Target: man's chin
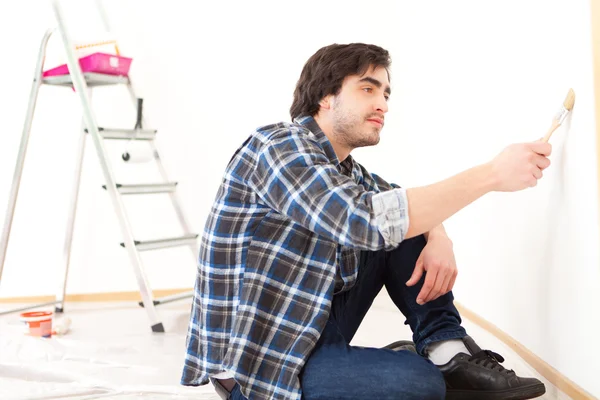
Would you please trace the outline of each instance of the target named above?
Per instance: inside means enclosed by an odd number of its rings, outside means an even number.
[[[374,138],[369,138],[369,140],[365,140],[355,144],[356,145],[352,146],[353,148],[366,147],[373,146],[377,145],[380,141],[380,137],[378,136]]]
[[[373,134],[373,135],[370,139],[372,140],[370,140],[372,144],[370,145],[377,145],[380,141],[380,131],[378,128]]]

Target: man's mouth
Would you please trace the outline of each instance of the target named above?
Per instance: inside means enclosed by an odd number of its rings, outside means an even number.
[[[367,121],[371,122],[381,127],[383,127],[384,123],[383,120],[376,118],[369,118],[371,119],[367,119]]]

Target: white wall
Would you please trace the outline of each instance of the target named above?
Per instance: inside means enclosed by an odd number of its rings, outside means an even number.
[[[454,291],[458,301],[501,328],[572,380],[596,396],[600,396],[600,383],[594,376],[600,353],[595,340],[600,329],[600,274],[595,129],[589,5],[587,1],[551,1],[373,2],[300,2],[152,2],[112,0],[105,4],[122,39],[121,48],[135,59],[132,68],[150,123],[159,130],[158,144],[172,177],[180,182],[179,189],[195,230],[202,229],[225,165],[232,152],[255,126],[287,119],[294,86],[305,60],[323,45],[356,41],[375,43],[389,49],[393,57],[392,74],[393,97],[379,147],[356,150],[355,158],[387,179],[406,186],[431,183],[489,159],[511,142],[533,140],[543,136],[570,86],[578,96],[572,117],[553,135],[553,164],[537,188],[518,193],[488,195],[445,223],[454,243],[460,274]],[[74,94],[67,89],[42,88],[0,293],[0,297],[53,294],[58,280],[56,269],[60,264],[80,114]],[[88,142],[68,290],[72,293],[136,290],[135,280],[121,241],[118,225],[105,191],[94,148]],[[4,79],[1,92],[2,137],[0,143],[0,207],[5,211],[39,43],[52,15],[47,2],[30,0],[0,5],[0,33],[3,55],[0,74]],[[191,287],[194,277],[194,260],[185,249],[170,249],[143,255],[153,288]],[[126,202],[134,212],[133,227],[143,239],[178,233],[170,214],[159,211],[170,204],[159,197]],[[101,124],[134,126],[134,111],[123,90],[102,88],[95,97]],[[139,168],[118,164],[116,174],[122,182],[155,180]],[[90,21],[74,10],[77,27],[90,27]],[[111,146],[111,154],[118,156],[123,146]],[[61,53],[53,53],[48,59],[57,62]]]

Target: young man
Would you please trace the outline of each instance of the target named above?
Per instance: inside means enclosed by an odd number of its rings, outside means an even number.
[[[390,58],[387,51],[375,45],[355,44],[325,46],[308,60],[297,84],[291,111],[292,123],[283,122],[256,129],[230,160],[204,231],[187,342],[187,353],[182,379],[183,385],[203,385],[211,381],[223,399],[445,399],[530,399],[544,394],[544,385],[534,378],[523,378],[501,366],[502,356],[479,348],[463,327],[451,293],[457,273],[452,247],[441,222],[490,191],[515,191],[535,186],[549,164],[550,144],[538,142],[511,145],[493,159],[433,185],[407,189],[388,183],[359,164],[349,155],[354,148],[378,144],[388,108]],[[413,331],[414,351],[355,347],[348,344],[383,285]]]

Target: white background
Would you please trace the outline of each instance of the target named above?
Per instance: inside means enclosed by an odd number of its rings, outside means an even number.
[[[254,127],[288,119],[294,86],[304,63],[319,47],[333,43],[368,42],[387,48],[392,54],[392,97],[380,145],[352,153],[366,168],[404,187],[431,183],[492,158],[508,144],[542,138],[570,87],[577,95],[573,115],[553,135],[552,165],[536,188],[517,193],[489,194],[444,223],[454,243],[460,274],[454,290],[458,301],[494,324],[595,396],[600,396],[600,382],[597,378],[600,289],[598,191],[589,3],[585,1],[381,1],[373,3],[341,1],[266,2],[211,2],[115,0],[105,2],[124,54],[134,58],[131,74],[144,101],[148,127],[159,129],[158,146],[171,177],[179,182],[178,190],[195,231],[201,231],[228,159]],[[40,95],[0,290],[0,297],[52,295],[60,278],[56,272],[63,261],[63,244],[81,115],[75,94],[68,88],[42,87]],[[0,35],[2,48],[0,106],[0,219],[4,217],[40,41],[54,21],[49,2],[25,0],[0,4]],[[128,291],[137,289],[108,194],[100,187],[104,183],[94,147],[88,139],[68,284],[68,293]],[[152,239],[180,234],[166,194],[125,199],[137,239]],[[184,247],[142,254],[152,289],[192,287],[196,261]],[[135,110],[124,88],[103,88],[93,93],[98,119],[102,126],[134,127]],[[156,182],[157,173],[150,164],[125,165],[118,160],[125,144],[108,144],[118,183]],[[95,9],[72,2],[64,3],[75,39],[94,37],[98,25]],[[65,60],[57,34],[50,44],[46,67],[53,67]]]

